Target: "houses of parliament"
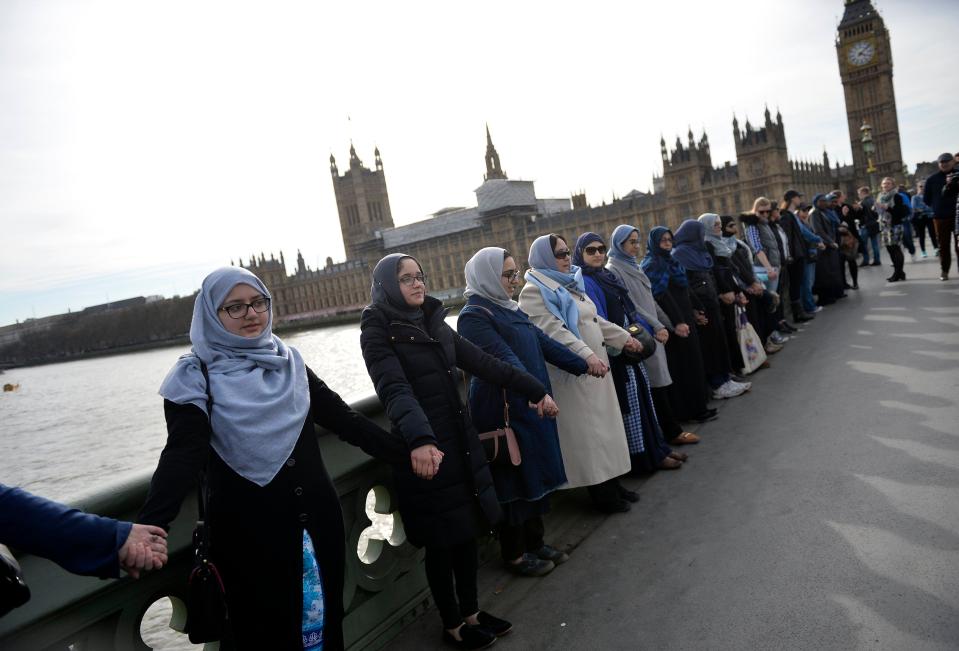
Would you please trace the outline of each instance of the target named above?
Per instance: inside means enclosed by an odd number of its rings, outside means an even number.
[[[278,258],[261,255],[241,264],[261,277],[273,292],[276,318],[287,322],[358,310],[368,303],[372,266],[387,253],[404,252],[420,260],[429,279],[430,294],[446,301],[463,295],[465,262],[484,245],[509,249],[522,269],[532,240],[545,233],[559,233],[571,242],[583,231],[608,233],[621,223],[634,224],[644,233],[660,223],[675,229],[682,220],[707,212],[734,214],[750,209],[755,196],[779,197],[790,187],[809,197],[820,190],[839,188],[851,194],[873,174],[902,178],[903,167],[892,79],[892,64],[888,30],[869,0],[846,0],[843,17],[837,27],[836,48],[844,91],[853,165],[832,165],[825,151],[819,161],[800,161],[789,158],[782,115],[765,110],[762,124],[731,122],[736,161],[714,165],[706,132],[697,139],[691,131],[670,146],[661,138],[662,176],[653,177],[653,192],[635,191],[604,205],[591,206],[583,193],[560,199],[537,198],[533,182],[510,179],[501,166],[499,155],[487,128],[486,175],[476,191],[476,207],[447,209],[425,220],[401,226],[394,226],[381,154],[375,149],[373,170],[366,166],[351,145],[347,169],[341,173],[333,155],[329,164],[347,261],[336,264],[329,257],[323,269],[310,269],[298,252],[295,273],[288,274],[283,254]],[[861,141],[861,126],[870,123],[875,149],[872,160],[865,157]]]

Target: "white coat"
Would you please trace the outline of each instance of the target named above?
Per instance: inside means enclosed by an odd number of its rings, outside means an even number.
[[[588,375],[576,376],[547,364],[553,395],[560,410],[557,420],[561,450],[568,481],[567,488],[594,485],[627,473],[631,466],[622,416],[612,376],[599,379]],[[584,359],[594,354],[605,363],[609,361],[605,346],[622,349],[631,336],[626,330],[607,321],[598,315],[594,303],[584,294],[571,291],[579,309],[578,327],[582,339],[577,338],[562,321],[548,310],[539,288],[529,281],[520,291],[519,304],[530,320],[550,337]],[[555,281],[535,271],[529,272],[550,289],[560,286]]]

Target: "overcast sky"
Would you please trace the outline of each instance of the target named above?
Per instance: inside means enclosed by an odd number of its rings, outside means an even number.
[[[824,145],[834,161],[851,159],[834,39],[844,0],[701,2],[267,2],[3,1],[0,5],[0,220],[5,244],[0,262],[0,325],[136,295],[191,293],[209,270],[251,253],[284,251],[291,268],[299,248],[311,267],[344,257],[327,161],[332,152],[346,170],[350,140],[371,168],[375,144],[382,151],[395,223],[418,221],[446,206],[475,205],[474,191],[484,176],[485,122],[489,125],[508,176],[534,180],[539,197],[566,197],[582,188],[593,205],[651,185],[651,175],[661,173],[659,134],[671,144],[691,126],[698,137],[707,129],[715,165],[734,159],[731,115],[760,124],[765,105],[783,112],[790,157],[820,161]],[[959,148],[959,66],[955,57],[959,3],[945,0],[875,0],[891,32],[903,156],[909,166]]]

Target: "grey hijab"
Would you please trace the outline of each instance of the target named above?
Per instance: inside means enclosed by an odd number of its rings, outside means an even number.
[[[734,249],[727,244],[721,235],[715,235],[713,232],[714,224],[721,221],[720,215],[712,213],[704,213],[697,220],[703,223],[706,229],[706,241],[712,244],[716,256],[725,258],[729,257],[734,253]]]
[[[485,247],[477,252],[466,264],[465,268],[466,288],[464,292],[465,299],[475,295],[484,298],[501,307],[514,311],[519,309],[518,303],[510,298],[503,289],[500,281],[506,250],[498,247]]]

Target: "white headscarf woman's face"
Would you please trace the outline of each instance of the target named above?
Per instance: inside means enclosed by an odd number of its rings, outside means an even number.
[[[519,279],[519,274],[515,260],[511,256],[505,258],[503,263],[502,272],[500,279],[500,283],[507,298],[513,298],[520,284]]]
[[[218,309],[218,316],[225,329],[232,334],[247,338],[254,338],[260,335],[267,326],[269,321],[269,310],[259,313],[253,309],[252,305],[260,299],[265,298],[259,290],[245,283],[239,283],[234,286]],[[246,314],[238,318],[234,318],[228,315],[227,308],[234,305],[246,305]]]

